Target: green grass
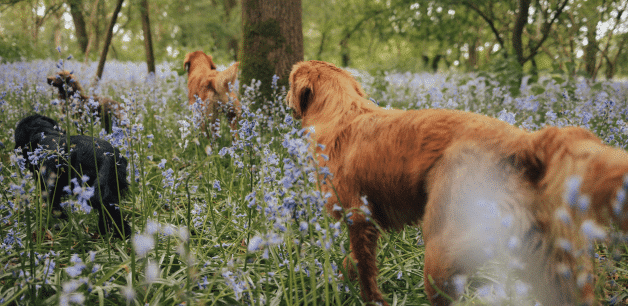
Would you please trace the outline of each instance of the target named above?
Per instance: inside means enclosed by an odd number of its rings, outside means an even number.
[[[13,151],[13,129],[20,118],[33,111],[61,120],[64,116],[49,102],[56,97],[45,83],[45,76],[54,73],[54,62],[2,65],[3,80],[0,84],[0,129],[9,132],[0,136],[6,148],[0,151],[0,199],[2,250],[0,257],[0,305],[49,305],[74,301],[92,305],[361,305],[359,283],[342,279],[340,266],[349,249],[346,225],[327,216],[322,208],[325,198],[316,187],[317,166],[313,163],[298,122],[293,122],[283,102],[284,93],[276,89],[274,98],[262,107],[252,104],[258,91],[255,87],[243,93],[240,101],[252,110],[244,113],[238,140],[233,142],[226,124],[222,124],[221,137],[214,141],[201,135],[193,123],[193,113],[187,107],[184,77],[171,73],[167,64],[154,80],[124,79],[134,64],[108,63],[109,74],[98,87],[105,95],[126,104],[130,124],[119,146],[128,159],[130,191],[119,206],[139,237],[125,241],[98,232],[96,213],[70,212],[67,221],[53,217],[33,175],[18,168]],[[521,98],[509,98],[506,91],[471,76],[463,76],[473,81],[459,82],[443,78],[431,87],[384,81],[378,89],[364,81],[365,89],[382,103],[404,108],[445,107],[450,100],[452,107],[497,116],[516,112],[516,124],[538,128],[545,124],[556,124],[562,117],[566,123],[578,124],[581,119],[575,110],[591,112],[590,128],[603,137],[614,135],[609,144],[625,146],[625,121],[625,86],[615,91],[609,84],[579,94],[577,84],[549,84],[541,95],[524,91]],[[379,283],[387,301],[394,305],[428,305],[424,290],[423,262],[424,248],[419,227],[406,227],[405,231],[382,233],[378,249]],[[622,242],[609,249],[600,243],[597,248],[599,270],[596,291],[601,301],[626,300],[626,245]],[[600,92],[615,100],[615,106],[603,112],[593,112]],[[550,123],[547,110],[569,110]],[[92,69],[66,62],[87,78]],[[472,292],[464,304],[483,304]],[[523,106],[526,100],[541,102],[537,108]],[[98,135],[99,129],[88,127],[83,133]],[[573,91],[570,99],[560,99],[562,92]],[[80,132],[66,121],[64,126],[73,133]],[[191,125],[186,131],[182,120]]]

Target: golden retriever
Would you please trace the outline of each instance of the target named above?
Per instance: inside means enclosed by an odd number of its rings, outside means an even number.
[[[192,105],[200,98],[200,106],[204,114],[209,117],[209,121],[212,127],[210,130],[212,136],[215,132],[215,127],[217,116],[219,110],[226,112],[230,124],[231,130],[235,131],[237,128],[237,121],[240,117],[241,109],[240,103],[235,92],[231,91],[229,84],[235,84],[238,72],[238,62],[232,65],[224,71],[218,71],[216,66],[213,61],[211,56],[201,51],[197,51],[186,54],[184,61],[184,67],[188,75],[188,94],[189,104]],[[204,122],[201,129],[205,128]]]
[[[61,101],[61,105],[64,113],[71,111],[72,115],[79,117],[83,117],[87,109],[90,115],[95,114],[101,119],[102,127],[111,134],[113,122],[112,120],[115,116],[119,125],[124,118],[121,103],[108,98],[95,96],[90,97],[86,95],[78,80],[68,70],[63,70],[54,75],[47,77],[47,83],[52,86],[57,88],[58,92],[58,97]],[[90,100],[94,102],[92,106]]]
[[[311,127],[313,142],[324,146],[316,146],[320,165],[328,167],[334,177],[320,187],[332,194],[325,207],[334,218],[341,218],[349,211],[355,212],[347,218],[351,253],[343,262],[349,277],[359,276],[362,296],[366,302],[377,302],[387,305],[378,287],[377,281],[376,248],[380,229],[398,229],[423,221],[423,231],[426,244],[425,284],[428,297],[434,305],[448,304],[460,296],[454,285],[457,276],[470,272],[488,260],[469,263],[462,249],[468,247],[462,238],[468,229],[456,223],[454,211],[466,211],[471,204],[462,195],[466,187],[457,185],[455,178],[460,164],[475,165],[474,160],[485,153],[494,164],[504,164],[508,189],[497,189],[496,205],[515,217],[521,229],[513,232],[524,245],[522,253],[545,260],[546,265],[532,265],[533,275],[544,280],[537,282],[537,298],[546,304],[588,302],[593,300],[591,269],[582,263],[581,256],[591,238],[591,231],[614,222],[624,231],[628,228],[628,211],[623,202],[613,201],[628,172],[628,155],[625,151],[604,145],[593,133],[579,127],[549,127],[531,133],[494,118],[478,114],[454,110],[434,109],[402,111],[382,109],[367,99],[360,85],[348,72],[326,62],[308,61],[295,64],[291,72],[287,102],[296,119],[302,119],[302,127]],[[580,177],[579,192],[584,202],[589,201],[588,208],[579,210],[565,203],[565,181]],[[354,213],[362,208],[364,196],[368,202],[368,213]],[[469,158],[457,160],[464,150],[472,150]],[[566,241],[570,243],[570,251],[556,246]],[[547,284],[552,284],[557,293],[547,292]],[[490,169],[491,162],[484,162],[485,167],[477,170]],[[344,211],[331,209],[337,203]],[[461,177],[473,175],[463,171]],[[471,248],[484,248],[472,243]]]

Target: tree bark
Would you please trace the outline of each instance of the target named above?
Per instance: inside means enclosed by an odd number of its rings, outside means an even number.
[[[115,25],[117,18],[122,6],[123,0],[118,0],[115,8],[107,31],[103,49],[101,53],[96,75],[98,82],[102,77],[104,69],[106,59],[109,47],[110,46],[113,34],[113,29]]]
[[[75,29],[75,31],[81,52],[85,54],[87,49],[88,43],[88,38],[85,21],[84,17],[82,4],[80,0],[68,0],[67,2],[70,8],[70,13],[72,17]]]
[[[237,36],[238,35],[235,35],[228,38],[227,48],[229,49],[233,56],[234,61],[238,61],[238,50],[239,40]],[[229,21],[231,17],[231,12],[237,7],[238,1],[236,0],[225,0],[224,4],[225,10],[225,23],[229,23]]]
[[[96,20],[97,13],[98,9],[98,6],[100,2],[99,0],[95,0],[92,4],[92,11],[89,18],[89,22],[92,30],[90,34],[88,34],[89,39],[88,40],[87,46],[85,50],[85,58],[84,63],[87,64],[89,57],[90,52],[94,47],[94,43],[98,41],[98,35],[99,33],[98,28],[98,24]]]
[[[587,22],[587,35],[586,33],[587,40],[587,44],[584,48],[584,54],[585,70],[591,82],[595,82],[597,75],[597,55],[598,49],[596,37],[596,28],[597,20]]]
[[[467,63],[467,67],[469,71],[474,71],[477,69],[478,63],[478,55],[477,50],[479,38],[475,38],[470,44],[469,42],[469,49],[468,51],[469,55]]]
[[[302,9],[300,0],[291,1],[275,0],[242,0],[243,41],[241,57],[241,80],[243,84],[249,84],[253,79],[262,81],[261,92],[263,98],[270,99],[272,93],[271,84],[274,75],[279,76],[278,86],[288,85],[288,77],[293,65],[302,60],[304,55],[302,27]]]
[[[152,38],[150,26],[148,0],[141,0],[140,7],[142,23],[145,49],[147,66],[149,75],[151,73],[155,74],[155,62],[153,50]]]
[[[513,30],[512,39],[513,48],[515,52],[517,59],[520,65],[524,65],[525,61],[522,38],[524,28],[527,23],[529,12],[529,7],[532,0],[519,0],[518,5],[518,9],[516,13],[516,17],[514,26]]]

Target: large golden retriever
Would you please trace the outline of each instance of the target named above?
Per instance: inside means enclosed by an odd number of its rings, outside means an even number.
[[[334,177],[321,187],[332,194],[326,206],[329,213],[339,219],[347,212],[352,211],[348,224],[351,253],[343,262],[349,277],[359,276],[362,296],[365,301],[386,304],[377,284],[376,247],[380,229],[397,229],[423,221],[423,232],[426,245],[425,264],[425,289],[432,304],[439,305],[447,304],[461,296],[455,285],[490,259],[469,260],[468,254],[485,247],[462,237],[472,231],[468,227],[481,220],[480,216],[466,223],[458,223],[456,219],[465,211],[480,215],[483,210],[471,209],[476,201],[464,195],[475,172],[490,172],[494,163],[505,181],[504,186],[497,184],[486,192],[500,194],[493,199],[498,211],[514,216],[518,228],[509,234],[520,240],[521,254],[528,254],[528,267],[519,275],[525,280],[539,279],[533,286],[537,299],[548,305],[593,302],[593,279],[589,259],[583,263],[582,254],[587,254],[591,239],[600,238],[599,229],[613,222],[624,231],[628,228],[628,215],[624,196],[619,203],[614,199],[628,172],[628,155],[625,151],[607,146],[589,131],[576,127],[557,128],[550,127],[531,133],[494,118],[462,111],[438,109],[416,110],[384,110],[368,100],[360,85],[348,72],[326,62],[308,61],[295,64],[290,75],[290,90],[286,98],[295,118],[302,120],[303,127],[313,127],[313,142],[324,145],[315,149],[329,158],[319,157],[319,163],[329,168]],[[577,181],[580,207],[569,205],[564,198],[566,181]],[[366,196],[370,216],[359,212]],[[335,204],[341,205],[343,211],[332,210]]]
[[[184,61],[184,67],[188,75],[188,92],[189,104],[192,105],[197,101],[197,97],[201,101],[200,106],[206,116],[208,116],[212,127],[210,131],[212,135],[215,133],[215,126],[218,113],[221,110],[226,112],[232,130],[237,130],[237,124],[241,111],[241,106],[239,101],[235,92],[231,91],[229,84],[235,84],[238,72],[238,62],[232,65],[224,71],[218,71],[216,66],[213,61],[211,56],[201,51],[195,51],[190,53],[186,54]]]

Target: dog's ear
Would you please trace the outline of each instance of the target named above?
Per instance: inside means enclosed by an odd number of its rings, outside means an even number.
[[[290,107],[294,110],[294,114],[297,119],[303,117],[311,104],[314,93],[314,88],[312,80],[310,78],[311,76],[307,67],[303,67],[303,69],[298,69],[301,67],[297,67],[290,76],[291,80],[291,94],[288,101]]]
[[[187,53],[184,59],[184,68],[187,74],[188,73],[189,75],[189,71],[191,59],[191,54],[193,53]]]
[[[217,92],[221,94],[225,94],[230,91],[229,84],[230,82],[233,86],[235,84],[238,74],[238,67],[239,63],[237,62],[232,65],[224,71],[219,72],[216,78],[216,83],[214,84],[218,87],[215,88]]]
[[[217,67],[213,61],[213,59],[211,55],[204,54],[206,57],[210,67],[212,70],[216,70],[217,68]]]
[[[47,77],[47,83],[52,86],[55,85],[53,84],[55,80],[57,77],[57,75],[55,75]]]

